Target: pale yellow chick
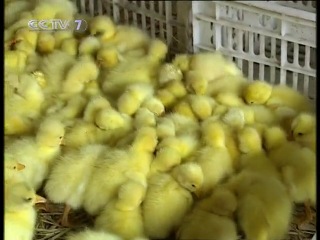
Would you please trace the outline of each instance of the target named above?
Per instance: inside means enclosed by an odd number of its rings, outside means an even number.
[[[220,93],[226,93],[228,92],[236,95],[241,97],[243,91],[245,87],[249,82],[245,77],[237,75],[233,75],[229,74],[231,75],[226,75],[211,82],[209,82],[208,87],[207,94],[211,96],[215,96],[219,94]]]
[[[83,119],[88,122],[94,122],[95,117],[98,111],[102,109],[106,109],[110,107],[111,107],[111,105],[107,98],[101,95],[98,95],[91,97],[88,102],[83,114]]]
[[[198,95],[204,95],[207,93],[208,89],[208,79],[207,79],[199,74],[198,72],[194,71],[189,71],[186,73],[185,82],[186,88],[190,93]]]
[[[173,108],[173,112],[184,116],[196,121],[197,119],[197,118],[192,109],[191,104],[187,99],[183,99],[181,100],[175,104]]]
[[[128,116],[119,113],[112,108],[108,108],[99,110],[94,118],[94,122],[88,122],[84,120],[78,120],[74,122],[66,132],[66,135],[63,144],[67,147],[80,147],[86,145],[86,144],[103,143],[112,145],[128,134],[132,131],[132,119]]]
[[[302,147],[297,143],[287,141],[285,132],[280,127],[273,127],[271,128],[267,128],[264,135],[265,141],[265,146],[268,150],[268,155],[271,160],[280,171],[283,183],[285,184],[292,200],[296,203],[305,203],[306,207],[306,220],[310,220],[311,217],[310,204],[315,206],[316,196],[316,157],[314,152],[308,148]]]
[[[115,34],[116,33],[116,29],[115,25],[109,16],[96,16],[90,20],[89,27],[90,34],[97,37],[102,41],[106,41],[111,39]]]
[[[85,107],[86,103],[87,103],[87,99],[80,94],[76,94],[66,102],[65,106],[59,111],[54,114],[53,116],[60,119],[61,121],[65,122],[69,120],[73,121],[74,118],[77,118],[81,116]]]
[[[172,59],[172,64],[177,67],[184,73],[188,71],[189,69],[189,65],[191,56],[187,54],[177,54],[173,60]]]
[[[130,116],[121,113],[112,108],[108,107],[98,111],[95,117],[94,123],[99,129],[107,131],[116,129],[121,128],[131,123],[131,119]]]
[[[20,239],[27,240],[32,240],[34,235],[35,226],[36,220],[36,212],[34,208],[34,204],[38,202],[44,202],[44,199],[37,197],[35,191],[28,185],[24,182],[19,182],[7,183],[5,187],[5,201],[4,205],[5,210],[4,217],[5,224],[4,225],[4,240]]]
[[[144,176],[145,178],[150,168],[150,164],[153,158],[153,153],[157,144],[157,140],[156,129],[149,127],[144,127],[136,131],[135,137],[131,145],[123,148],[116,149],[111,149],[102,156],[101,160],[96,163],[96,167],[89,184],[90,187],[86,190],[84,201],[84,208],[89,214],[96,215],[101,210],[116,196],[118,189],[123,183],[129,179],[135,179],[137,175]]]
[[[161,40],[157,38],[153,38],[155,39],[151,39],[148,43],[147,57],[153,59],[158,60],[156,61],[162,62],[164,61],[168,52],[168,46]]]
[[[215,107],[216,103],[214,99],[210,97],[205,96],[193,95],[189,95],[188,97],[191,107],[192,110],[199,120],[203,120],[207,118],[212,115],[214,107]]]
[[[169,236],[172,231],[179,226],[184,216],[191,208],[193,201],[191,193],[200,189],[203,181],[203,177],[201,167],[194,163],[185,163],[174,168],[170,174],[154,174],[148,181],[148,189],[142,207],[143,216],[144,220],[146,235],[151,238],[159,239],[163,239]]]
[[[40,32],[38,36],[37,45],[37,51],[42,54],[48,54],[54,51],[55,47],[55,37],[51,34],[53,33],[47,32]]]
[[[159,116],[165,113],[165,108],[161,101],[157,98],[153,96],[150,97],[146,99],[145,99],[141,105],[141,107],[145,108],[152,112],[157,116]]]
[[[4,160],[4,169],[5,183],[8,182],[17,181],[20,179],[21,179],[22,174],[20,174],[21,172],[25,167],[25,165],[13,160],[8,160],[5,155]]]
[[[101,46],[99,39],[93,36],[89,36],[85,38],[80,40],[79,47],[78,49],[79,55],[94,55],[97,53]]]
[[[156,125],[156,118],[154,113],[153,113],[149,110],[145,108],[139,108],[135,114],[133,123],[135,128],[138,129],[139,129],[145,126],[155,127]]]
[[[244,106],[245,104],[245,103],[241,97],[231,92],[222,92],[218,94],[217,94],[214,99],[220,104],[230,107],[237,107]]]
[[[55,39],[55,47],[56,49],[60,49],[63,41],[66,39],[68,39],[73,37],[73,32],[70,30],[66,30],[62,31],[57,31],[53,33],[53,35]]]
[[[30,29],[26,27],[25,28],[21,28],[16,31],[14,36],[14,40],[17,41],[14,45],[14,49],[24,51],[29,55],[33,53],[34,53],[35,50],[37,45],[38,36],[38,32],[32,31],[30,31]]]
[[[59,18],[58,14],[61,14],[69,16],[69,18],[73,18],[72,17],[77,11],[76,5],[73,1],[65,0],[41,0],[43,1],[38,1],[36,7],[32,12],[34,19],[40,20],[47,19],[55,19],[56,16],[59,20]]]
[[[158,89],[156,93],[156,96],[166,108],[168,108],[170,107],[175,103],[176,99],[175,95],[173,94],[168,90],[163,88],[164,89]]]
[[[220,146],[225,146],[228,150],[230,155],[233,160],[233,166],[236,168],[238,164],[238,158],[240,154],[236,141],[235,133],[234,132],[232,128],[231,128],[223,122],[218,120],[217,116],[212,116],[203,121],[200,126],[201,136],[202,142],[206,145],[210,147],[219,145]],[[222,135],[218,134],[221,131],[216,131],[216,126],[220,124],[223,128],[224,132],[224,138],[221,138]]]
[[[158,144],[157,149],[161,149],[167,147],[169,147],[175,149],[180,155],[182,159],[188,158],[193,153],[198,149],[199,145],[199,140],[197,135],[185,133],[180,135],[165,138]]]
[[[115,47],[113,47],[107,46],[109,47],[105,47],[98,49],[96,56],[96,59],[100,67],[108,69],[114,68],[119,62],[120,60],[120,55],[118,51]]]
[[[197,53],[191,56],[189,64],[189,69],[195,71],[202,77],[208,81],[214,81],[218,79],[227,75],[237,76],[242,77],[242,73],[240,69],[233,62],[229,61],[219,52],[206,52],[202,53]]]
[[[240,165],[240,169],[250,170],[263,175],[276,178],[280,180],[281,178],[280,174],[275,166],[272,162],[267,156],[266,152],[262,149],[262,137],[256,129],[251,127],[246,127],[238,132],[238,136],[237,138],[241,155],[239,161]]]
[[[165,139],[163,138],[175,136],[175,126],[174,122],[170,119],[166,117],[162,117],[157,119],[157,126],[156,126],[158,138],[161,139]]]
[[[69,38],[67,38],[63,40],[62,40],[60,48],[62,51],[68,54],[73,57],[77,56],[78,52],[78,47],[79,43],[77,39],[73,37]]]
[[[22,74],[24,75],[17,76],[18,80],[17,84],[9,87],[12,91],[10,95],[7,91],[5,98],[5,134],[12,135],[19,134],[23,134],[30,133],[33,129],[34,122],[33,121],[39,118],[45,97],[40,85],[32,74]],[[7,87],[12,83],[5,83]]]
[[[95,163],[99,158],[102,152],[108,149],[105,145],[88,145],[79,149],[71,149],[61,156],[54,164],[46,182],[44,190],[49,200],[55,203],[62,203],[67,204],[60,223],[64,226],[69,226],[68,213],[70,209],[78,210],[82,205],[85,191],[88,186],[88,183],[94,170]]]
[[[105,39],[105,33],[102,34],[101,41],[103,46],[114,46],[121,53],[123,53],[131,50],[135,50],[141,48],[147,47],[149,43],[150,39],[150,37],[142,30],[136,27],[124,25],[117,25],[116,28],[115,34],[110,38],[109,39]],[[111,27],[109,27],[108,31],[111,31]]]
[[[27,1],[9,1],[11,2],[6,2],[4,8],[4,17],[5,23],[4,21],[5,29],[6,29],[15,22],[19,19],[20,15],[22,12],[30,10],[31,6],[31,3]]]
[[[64,82],[66,78],[66,74],[70,69],[76,62],[73,57],[66,53],[61,51],[56,50],[50,54],[43,57],[40,63],[40,71],[44,74],[46,81],[46,87],[43,89],[46,94],[46,105],[50,105],[48,107],[54,104],[56,100],[57,96],[56,95],[61,94],[61,88],[62,82]]]
[[[142,217],[140,204],[141,204],[145,196],[146,189],[146,185],[136,181],[129,180],[120,186],[117,197],[107,204],[107,205],[104,209],[95,220],[95,229],[102,230],[116,234],[124,239],[134,239],[140,237],[144,237],[144,226]]]
[[[187,91],[185,87],[183,82],[181,81],[174,80],[169,82],[168,82],[162,87],[167,90],[171,93],[178,99],[183,97],[187,95]]]
[[[156,173],[167,172],[171,170],[174,167],[180,164],[182,159],[181,156],[180,152],[178,150],[171,147],[163,147],[158,150],[154,159],[151,164],[150,168],[149,177]]]
[[[264,175],[251,170],[243,170],[238,174],[231,177],[225,184],[238,197],[237,218],[240,229],[244,232],[246,239],[251,240],[282,239],[285,237],[288,232],[292,214],[293,206],[286,189],[282,183],[276,178]]]
[[[66,240],[123,240],[121,237],[111,233],[109,233],[105,231],[99,231],[91,229],[90,230],[89,228],[82,231],[70,234],[67,235]]]
[[[307,147],[316,152],[316,119],[314,115],[312,114],[304,113],[300,113],[297,117],[293,119],[291,126],[291,134],[294,140],[303,146]]]
[[[170,81],[180,81],[183,79],[183,75],[181,70],[177,67],[175,65],[168,63],[166,63],[161,66],[161,67],[158,74],[158,82],[159,86],[161,86],[166,83]]]
[[[203,197],[208,195],[212,190],[220,181],[226,177],[230,176],[233,172],[233,162],[228,150],[226,147],[225,133],[223,127],[223,125],[218,122],[214,122],[210,124],[210,134],[212,137],[210,143],[212,143],[208,146],[200,148],[191,158],[194,162],[200,165],[202,169],[204,180],[202,187],[198,193],[198,196]]]
[[[156,77],[157,71],[160,66],[159,60],[153,57],[146,56],[138,59],[134,58],[130,58],[126,61],[121,62],[109,71],[106,71],[104,75],[101,77],[102,83],[102,91],[111,96],[117,98],[125,91],[126,87],[135,84],[148,84],[156,82]]]
[[[6,73],[7,71],[9,72],[22,73],[24,70],[26,66],[27,57],[28,57],[27,53],[23,51],[18,50],[12,51],[8,51],[7,49],[4,54],[4,66]]]
[[[146,99],[152,96],[154,90],[152,86],[152,85],[144,83],[137,83],[131,85],[127,87],[127,89],[119,98],[117,102],[117,107],[120,112],[125,114],[132,115],[136,112],[145,99]]]
[[[92,59],[88,57],[82,57],[84,58],[78,60],[70,69],[67,73],[64,81],[62,84],[62,92],[68,96],[81,92],[84,88],[84,84],[91,81],[95,81],[98,77],[99,73],[99,70],[93,59]]]
[[[273,86],[266,82],[262,81],[253,81],[252,83],[248,84],[244,90],[243,96],[245,101],[249,104],[263,104],[272,109],[283,106],[286,106],[298,111],[305,111],[309,112],[313,110],[311,104],[307,98],[295,90],[287,86],[283,85],[279,85]]]
[[[59,121],[53,118],[47,118],[40,124],[39,128],[35,137],[26,137],[21,139],[14,142],[5,149],[6,157],[11,160],[19,159],[19,163],[25,165],[26,167],[22,173],[25,177],[27,182],[36,190],[40,188],[43,181],[47,176],[47,174],[53,162],[57,156],[59,156],[61,150],[60,145],[64,136],[64,125]]]
[[[237,206],[237,200],[235,195],[231,192],[226,189],[221,188],[215,190],[211,196],[196,203],[194,208],[184,219],[176,234],[177,239],[183,239],[187,240],[191,239],[200,240],[209,240],[213,239],[226,240],[234,240],[238,239],[237,232],[237,227],[235,223],[232,218],[233,214],[236,210]]]

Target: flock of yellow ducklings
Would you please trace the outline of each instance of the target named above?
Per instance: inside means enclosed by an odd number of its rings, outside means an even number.
[[[94,227],[67,236],[66,240],[164,239],[173,234],[179,239],[236,240],[241,233],[249,240],[281,240],[287,234],[295,203],[305,203],[307,216],[301,218],[301,222],[309,220],[312,216],[310,207],[314,206],[316,197],[315,118],[312,106],[306,97],[286,86],[272,86],[264,81],[248,81],[233,62],[227,61],[219,52],[176,55],[171,62],[165,62],[168,48],[160,39],[152,39],[143,31],[131,26],[117,25],[107,16],[89,17],[78,13],[73,3],[67,0],[15,0],[5,2],[5,240],[33,240],[36,217],[35,203],[43,202],[64,203],[66,207],[60,225],[71,226],[68,217],[69,210],[83,209],[95,218]],[[26,23],[31,19],[86,19],[89,24],[87,32],[61,31],[52,32],[31,31]],[[44,189],[45,196],[35,195],[39,189]]]

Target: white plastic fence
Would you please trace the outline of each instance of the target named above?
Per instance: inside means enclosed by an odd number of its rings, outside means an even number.
[[[312,99],[315,99],[316,69],[316,25],[315,2],[309,1],[192,1],[193,25],[193,48],[195,52],[200,51],[207,51],[218,50],[224,53],[229,58],[234,60],[243,71],[247,75],[249,79],[259,79],[268,81],[274,84],[286,84],[300,91]]]

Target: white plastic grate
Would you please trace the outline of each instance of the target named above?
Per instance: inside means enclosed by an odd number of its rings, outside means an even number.
[[[183,7],[180,2],[160,1],[140,1],[118,0],[78,0],[77,2],[81,13],[86,13],[92,16],[104,14],[111,16],[113,20],[117,23],[134,25],[146,31],[153,37],[159,38],[165,41],[170,48],[171,52],[184,52],[188,51],[187,46],[187,30],[185,20],[189,18],[183,15],[189,12],[188,8],[184,11],[180,11],[186,8],[184,3]],[[192,4],[188,3],[187,4],[190,8]]]
[[[209,51],[218,50],[225,54],[228,58],[233,59],[248,77],[250,79],[261,79],[276,84],[286,84],[308,96],[311,100],[315,98],[316,56],[316,26],[315,5],[310,1],[206,1],[193,1],[192,5],[193,17],[193,48],[195,52],[200,51]]]

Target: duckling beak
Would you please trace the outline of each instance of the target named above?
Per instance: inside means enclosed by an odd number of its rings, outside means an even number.
[[[290,141],[294,141],[294,137],[293,132],[290,132],[287,136],[287,140]]]
[[[17,170],[20,171],[24,169],[25,167],[26,166],[20,163],[17,163]]]
[[[60,141],[59,145],[61,146],[65,146],[64,138],[63,137]]]
[[[96,59],[96,64],[98,68],[101,68],[102,64],[102,60],[98,59],[97,61]]]
[[[40,196],[41,195],[36,195],[35,202],[35,204],[44,203],[48,202],[47,201],[45,198]]]
[[[202,197],[200,196],[202,195],[201,190],[198,190],[194,192],[194,195],[198,198]]]

